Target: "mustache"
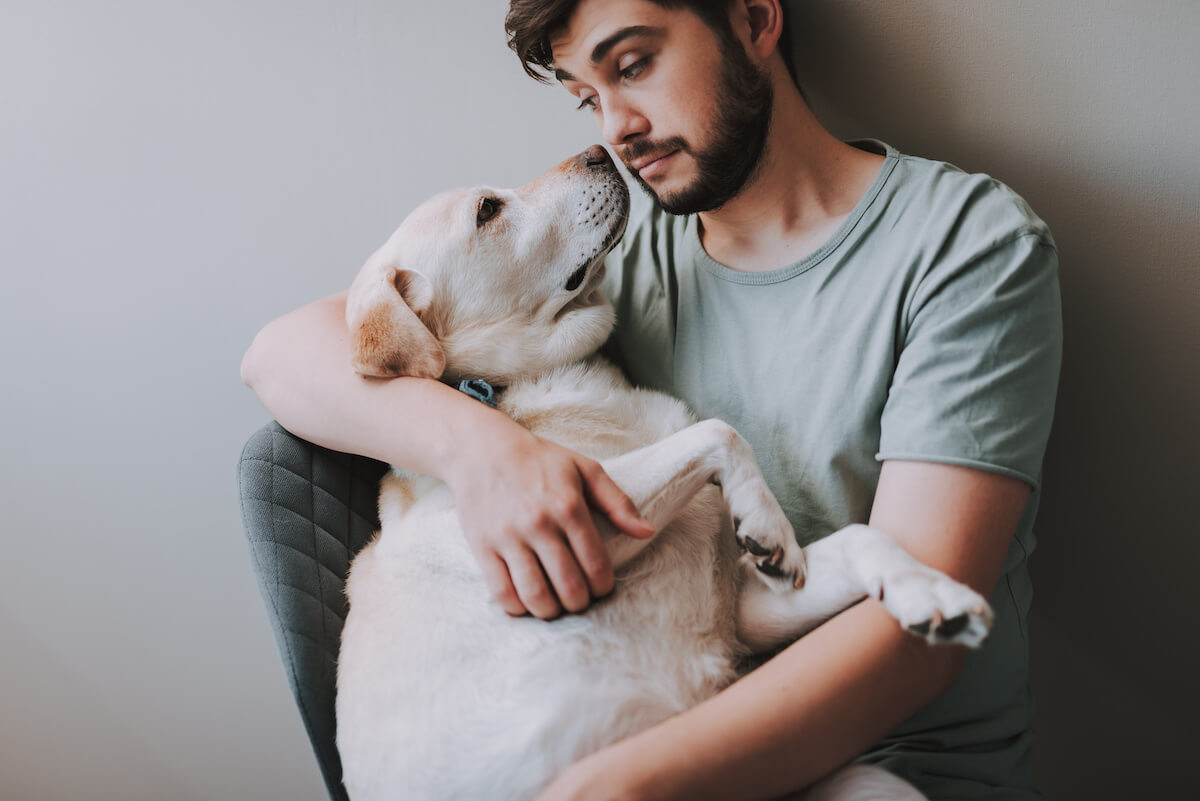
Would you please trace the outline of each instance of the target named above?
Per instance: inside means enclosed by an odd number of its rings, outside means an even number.
[[[676,136],[661,141],[637,140],[625,146],[619,153],[620,157],[627,167],[630,163],[649,156],[656,156],[660,157],[677,150],[688,151],[688,145],[682,137]]]

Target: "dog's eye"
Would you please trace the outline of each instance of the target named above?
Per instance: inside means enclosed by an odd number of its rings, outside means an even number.
[[[477,226],[481,226],[497,215],[504,204],[499,199],[486,197],[480,199],[477,209]]]

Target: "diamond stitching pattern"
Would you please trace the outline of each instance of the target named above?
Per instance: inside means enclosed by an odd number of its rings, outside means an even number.
[[[335,743],[334,700],[338,643],[347,608],[344,586],[350,560],[378,529],[377,509],[378,483],[388,466],[376,461],[321,448],[294,436],[273,422],[253,434],[243,448],[238,471],[242,516],[254,570],[269,615],[281,659],[332,800],[346,801]]]

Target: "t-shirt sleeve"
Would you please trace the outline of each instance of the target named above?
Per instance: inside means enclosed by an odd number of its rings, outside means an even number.
[[[880,448],[875,458],[931,461],[973,467],[1012,476],[1037,487],[1052,419],[1061,360],[1062,338],[1057,250],[1044,231],[1020,231],[966,259],[943,259],[917,283],[904,314],[902,343],[882,416]]]

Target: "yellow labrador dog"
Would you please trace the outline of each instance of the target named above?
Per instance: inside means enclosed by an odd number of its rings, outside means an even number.
[[[918,562],[883,532],[855,524],[802,549],[741,436],[720,420],[697,421],[676,398],[633,388],[615,368],[594,355],[614,327],[614,312],[600,289],[605,255],[625,230],[629,192],[605,150],[596,145],[517,190],[477,188],[438,195],[415,210],[363,267],[348,296],[347,313],[356,369],[364,375],[483,380],[499,387],[498,408],[535,433],[597,459],[659,532],[647,541],[617,535],[600,519],[617,573],[616,592],[581,614],[550,621],[510,617],[492,602],[460,528],[450,489],[433,479],[393,468],[381,485],[381,534],[354,559],[347,587],[349,602],[338,667],[337,730],[346,786],[353,801],[530,801],[554,777],[583,756],[696,705],[736,679],[736,665],[749,655],[778,647],[867,595],[880,599],[901,625],[933,642],[980,643],[990,626],[991,612],[983,597]],[[914,789],[878,768],[843,770],[810,791],[808,798],[921,798]]]

